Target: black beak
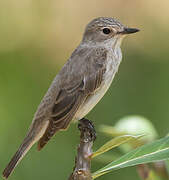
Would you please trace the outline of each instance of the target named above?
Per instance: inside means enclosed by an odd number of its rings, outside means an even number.
[[[135,33],[141,30],[134,28],[123,28],[125,29],[121,32],[118,33],[123,34],[128,34]]]

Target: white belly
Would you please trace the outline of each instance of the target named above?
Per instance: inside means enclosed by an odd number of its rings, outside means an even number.
[[[93,108],[101,99],[107,91],[109,88],[116,73],[118,69],[120,62],[117,64],[111,59],[110,61],[109,59],[107,66],[106,71],[103,78],[103,81],[99,89],[97,89],[95,93],[88,98],[87,99],[80,107],[76,114],[75,115],[75,119],[78,120],[82,119],[82,118],[90,112]]]

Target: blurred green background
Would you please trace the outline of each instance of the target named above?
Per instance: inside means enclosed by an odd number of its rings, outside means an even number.
[[[81,40],[85,26],[91,19],[101,16],[117,17],[123,24],[141,29],[140,32],[125,39],[122,45],[123,57],[123,61],[110,89],[102,100],[87,117],[95,123],[97,129],[100,124],[114,125],[115,122],[122,117],[128,115],[136,114],[144,116],[151,120],[157,129],[161,138],[168,133],[169,121],[169,40],[168,36],[169,28],[168,20],[169,16],[169,0],[160,1],[156,0],[128,1],[130,0],[99,0],[86,1],[78,0],[55,0],[47,1],[43,0],[39,1],[25,0],[8,0],[4,1],[0,0],[0,109],[0,170],[1,172],[17,149],[23,139],[30,124],[34,113],[41,99],[47,90],[52,80]],[[66,180],[72,171],[74,164],[74,159],[79,138],[79,133],[76,127],[78,124],[72,124],[68,131],[58,133],[41,152],[37,152],[35,145],[21,162],[15,170],[10,179],[13,180],[26,180],[35,179],[46,180],[61,179]],[[126,179],[135,180],[139,178],[134,168],[128,168],[100,177],[100,180],[111,179]],[[94,149],[106,141],[102,134],[98,132],[98,137]],[[92,167],[93,171],[105,165],[101,163],[94,162]]]

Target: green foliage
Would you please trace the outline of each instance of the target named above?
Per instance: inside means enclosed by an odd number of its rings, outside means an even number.
[[[122,135],[124,136],[121,136],[114,138],[113,139],[109,141],[98,149],[97,151],[92,154],[92,158],[102,154],[105,152],[106,152],[113,148],[120,146],[120,145],[130,141],[133,140],[135,140],[143,136],[139,135],[141,136],[126,135]]]
[[[169,159],[169,137],[166,137],[161,139],[145,145],[135,149],[128,153],[123,156],[117,160],[112,162],[101,169],[93,173],[93,179],[94,179],[102,175],[117,169],[128,167],[137,165],[142,164],[164,160]]]

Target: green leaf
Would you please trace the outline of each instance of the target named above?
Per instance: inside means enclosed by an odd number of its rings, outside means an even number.
[[[103,168],[97,171],[92,175],[93,179],[94,179],[98,177],[111,171],[126,167],[133,166],[140,164],[148,163],[157,161],[169,159],[169,137],[166,137],[159,140],[152,142],[154,143],[147,144],[136,149],[131,151],[125,155],[115,161],[112,162]]]
[[[129,134],[125,132],[127,131],[123,131],[123,132],[118,130],[114,127],[106,125],[100,125],[99,130],[101,132],[105,134],[110,136],[117,137],[122,135]]]
[[[121,154],[113,152],[114,153],[103,154],[100,156],[96,156],[98,157],[94,158],[95,161],[106,164],[106,163],[110,163],[112,160],[116,160],[116,159],[120,158]]]
[[[114,138],[113,139],[109,141],[98,149],[97,151],[92,154],[92,158],[104,153],[105,152],[106,152],[113,148],[118,147],[118,146],[127,142],[131,140],[134,140],[139,138],[143,136],[124,135],[122,136],[121,136]]]

